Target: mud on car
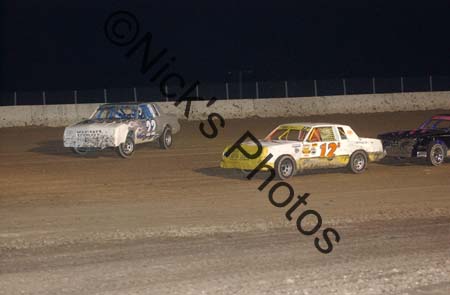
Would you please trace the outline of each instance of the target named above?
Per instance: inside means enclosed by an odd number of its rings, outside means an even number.
[[[162,113],[158,105],[153,103],[120,103],[118,104],[104,104],[99,106],[89,119],[80,122],[72,125],[65,128],[64,135],[64,147],[70,147],[76,153],[82,155],[107,148],[113,148],[117,150],[118,154],[124,158],[128,158],[132,156],[135,150],[135,145],[144,143],[157,142],[162,149],[168,149],[172,144],[172,134],[177,133],[181,128],[176,116]]]
[[[275,170],[275,175],[280,179],[286,179],[305,169],[332,168],[346,167],[354,173],[361,173],[366,169],[368,162],[382,159],[384,155],[381,141],[377,139],[359,137],[349,126],[329,123],[292,123],[278,126],[263,139],[259,141],[262,147],[262,151],[259,157],[252,159],[247,158],[239,149],[234,150],[227,158],[226,152],[230,147],[225,148],[220,165],[223,168],[241,169],[245,174],[256,168],[270,153],[274,156],[265,164]],[[249,141],[240,146],[251,154],[258,148],[255,142]],[[260,170],[268,170],[267,167]]]
[[[443,114],[441,115],[436,115],[427,120],[416,129],[401,131],[389,132],[378,135],[378,137],[381,141],[388,157],[394,157],[399,159],[404,158],[425,158],[429,164],[435,166],[441,165],[450,154],[449,150],[450,146],[450,114]]]

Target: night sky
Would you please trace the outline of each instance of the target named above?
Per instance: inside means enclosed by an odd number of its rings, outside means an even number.
[[[199,80],[203,83],[236,80],[238,70],[247,71],[245,79],[252,80],[317,79],[347,77],[450,75],[450,1],[261,1],[91,1],[8,1],[1,1],[0,86],[2,91],[23,90],[123,87],[149,84],[149,77],[139,72],[140,56],[128,59],[124,55],[128,48],[115,46],[106,39],[104,32],[104,22],[111,13],[118,10],[127,10],[134,14],[140,22],[140,37],[146,32],[152,32],[154,51],[168,48],[168,56],[176,57],[171,70],[180,72],[189,80]]]

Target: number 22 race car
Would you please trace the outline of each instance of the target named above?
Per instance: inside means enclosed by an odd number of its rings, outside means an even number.
[[[99,106],[89,119],[83,121],[70,126],[66,127],[64,133],[64,146],[72,148],[75,153],[84,155],[92,151],[108,148],[115,148],[121,157],[127,158],[131,157],[135,149],[136,144],[158,141],[161,148],[168,149],[172,144],[172,134],[176,133],[181,129],[176,116],[163,114],[157,105],[152,103],[121,103],[119,104],[106,104]]]
[[[365,138],[360,138],[349,126],[325,123],[293,123],[278,126],[263,140],[258,141],[262,147],[262,153],[255,159],[249,159],[238,149],[233,150],[227,158],[226,154],[230,147],[226,148],[220,164],[222,168],[231,168],[240,169],[246,172],[254,169],[265,159],[267,155],[272,154],[272,158],[265,164],[274,169],[278,179],[285,179],[291,177],[298,171],[305,169],[348,167],[353,173],[361,173],[366,169],[368,162],[380,160],[384,157],[384,153],[381,141],[377,139]],[[241,148],[250,153],[257,149],[256,142],[249,141],[242,143]],[[267,167],[260,170],[268,170]]]

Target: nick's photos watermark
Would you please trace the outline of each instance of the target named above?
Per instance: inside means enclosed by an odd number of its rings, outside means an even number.
[[[176,61],[176,57],[172,56],[167,48],[161,48],[157,50],[152,50],[153,35],[148,31],[140,35],[140,25],[136,17],[128,11],[118,11],[111,14],[107,19],[104,25],[104,32],[107,39],[114,45],[126,49],[124,56],[128,59],[132,58],[139,50],[142,56],[140,70],[141,74],[147,76],[151,83],[159,83],[160,93],[168,98],[176,98],[173,105],[178,106],[185,101],[184,117],[189,118],[192,101],[207,100],[206,104],[208,108],[216,102],[217,97],[206,98],[194,96],[193,93],[200,82],[196,80],[189,85],[180,73],[169,70],[171,65]],[[322,226],[322,217],[316,210],[308,209],[300,213],[296,220],[296,226],[299,232],[307,236],[315,236],[314,245],[321,253],[330,254],[334,247],[333,242],[339,243],[341,238],[338,232],[333,228],[327,227],[318,234]],[[289,208],[285,213],[286,220],[293,221],[293,215],[301,205],[308,206],[307,198],[311,195],[307,193],[296,195],[294,189],[290,184],[284,181],[279,181],[272,185],[268,192],[268,198],[271,204],[278,208]],[[238,150],[249,159],[256,159],[261,155],[262,151],[261,143],[250,131],[246,131],[225,153],[226,157],[230,156],[233,151]],[[199,130],[203,136],[209,139],[216,138],[219,132],[215,119],[219,121],[219,127],[224,128],[226,123],[225,119],[218,112],[211,112],[208,116],[206,122],[200,121]],[[266,164],[274,156],[270,153],[246,176],[250,180],[264,168],[271,173],[257,189],[262,192],[275,178],[275,170]],[[256,152],[250,153],[241,146],[246,140],[251,140],[257,147]],[[283,188],[289,192],[283,201],[275,200],[274,193]],[[310,229],[305,229],[303,222],[306,217],[315,218],[315,225]],[[169,81],[178,85],[177,91],[171,92],[167,91]],[[207,123],[208,128],[204,128]]]

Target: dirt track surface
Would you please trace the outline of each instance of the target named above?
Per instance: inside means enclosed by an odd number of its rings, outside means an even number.
[[[62,147],[62,128],[0,128],[0,294],[418,294],[450,295],[450,163],[437,167],[430,167],[420,162],[387,162],[371,164],[366,172],[360,175],[349,174],[345,169],[306,173],[288,180],[298,194],[310,193],[307,206],[302,206],[295,214],[312,208],[321,214],[323,221],[322,229],[333,226],[342,238],[329,255],[321,254],[314,246],[314,236],[305,236],[298,232],[294,221],[289,223],[284,216],[286,209],[273,207],[267,199],[268,187],[261,193],[257,189],[264,177],[247,181],[238,173],[217,168],[224,145],[234,143],[247,129],[261,138],[278,124],[296,121],[326,121],[350,124],[360,136],[373,137],[380,132],[415,127],[435,111],[368,115],[342,115],[302,118],[228,120],[216,139],[205,139],[198,130],[198,122],[184,122],[171,150],[163,151],[152,145],[141,145],[131,160],[120,159],[113,151],[105,151],[88,158],[78,157]]]

